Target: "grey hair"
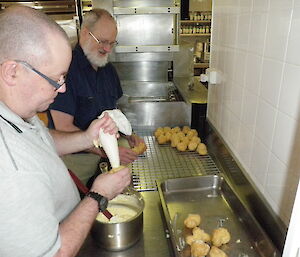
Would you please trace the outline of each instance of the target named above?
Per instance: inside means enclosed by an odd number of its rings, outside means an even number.
[[[0,15],[0,64],[8,60],[22,60],[28,62],[32,65],[39,65],[48,60],[49,62],[50,54],[48,40],[50,33],[64,37],[68,42],[68,38],[64,30],[56,23],[45,14],[29,7],[21,6],[15,6],[5,9]]]
[[[113,16],[106,10],[104,9],[96,8],[86,13],[83,20],[81,27],[81,28],[85,27],[89,29],[90,30],[92,30],[94,26],[97,22],[97,21],[103,17],[106,17],[110,19],[115,22],[115,20]]]

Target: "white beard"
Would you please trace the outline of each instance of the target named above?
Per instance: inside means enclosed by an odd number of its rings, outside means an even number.
[[[100,57],[98,56],[94,53],[90,51],[90,41],[88,41],[86,45],[82,46],[83,51],[90,63],[94,66],[100,67],[104,67],[108,62],[108,55],[107,53],[104,57]]]

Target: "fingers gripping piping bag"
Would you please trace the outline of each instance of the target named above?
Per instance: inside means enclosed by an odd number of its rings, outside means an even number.
[[[97,147],[102,146],[109,160],[112,167],[112,169],[118,168],[120,165],[120,161],[118,145],[117,139],[115,136],[108,133],[104,133],[103,129],[100,129],[99,134],[99,142],[94,141],[94,145]],[[102,118],[104,114],[104,113],[108,113],[109,115],[114,121],[119,129],[119,131],[126,135],[131,135],[132,133],[132,128],[130,123],[124,114],[118,109],[115,109],[111,110],[107,110],[103,112],[102,113],[98,118]]]
[[[131,225],[134,224],[133,227],[139,227],[141,231],[143,226],[142,224],[143,216],[142,212],[144,208],[144,201],[142,195],[136,191],[129,185],[129,186],[125,188],[121,194],[114,199],[115,202],[109,200],[108,208],[107,210],[112,213],[113,219],[108,218],[108,221],[112,223],[117,223],[117,228],[113,232],[113,236],[111,240],[115,240],[123,243],[119,244],[121,245],[125,242],[130,242],[130,241],[118,239],[121,237],[125,237],[128,238],[128,234],[130,231],[134,233],[136,239],[140,238],[142,233],[131,228]],[[115,136],[108,133],[104,133],[102,129],[99,132],[99,137],[98,142],[94,142],[95,146],[101,145],[106,153],[112,167],[109,173],[113,173],[118,171],[122,166],[120,166],[119,150],[117,140]],[[132,128],[130,123],[122,112],[117,109],[105,111],[98,117],[101,118],[106,111],[114,121],[118,127],[120,132],[124,133],[126,135],[132,135]],[[139,215],[129,219],[133,219],[127,222],[126,218],[124,222],[121,214],[122,212],[119,208],[117,212],[116,211],[114,204],[119,207],[123,205],[123,212],[127,213],[130,208],[132,208],[132,203],[138,203],[139,208],[141,208],[141,212],[134,213]],[[127,228],[128,225],[130,229],[120,229],[124,227]],[[119,227],[121,222],[123,227]],[[115,226],[110,226],[110,228],[115,228]],[[106,229],[101,229],[101,231],[106,231]]]

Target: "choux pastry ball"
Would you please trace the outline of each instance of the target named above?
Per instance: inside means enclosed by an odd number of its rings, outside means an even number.
[[[198,136],[198,133],[196,129],[192,129],[190,130],[192,134],[193,133],[194,136]]]
[[[207,151],[206,145],[202,143],[200,143],[197,148],[197,153],[198,151],[199,155],[207,155],[208,152]]]
[[[208,255],[208,257],[227,257],[227,254],[223,251],[217,247],[216,246],[212,246]]]
[[[189,130],[190,132],[190,127],[189,126],[185,126],[182,128],[182,132],[186,134],[188,133]]]
[[[195,239],[198,240],[202,240],[204,242],[210,242],[211,240],[211,239],[210,235],[203,230],[198,227],[194,227],[192,232]]]
[[[171,146],[173,147],[177,147],[177,146],[180,141],[180,139],[176,136],[175,136],[171,138]]]
[[[171,132],[171,127],[165,126],[167,127],[163,127],[163,129],[164,133]]]
[[[202,257],[207,255],[210,249],[210,246],[202,241],[200,240],[198,241],[194,241],[191,245],[191,256],[196,257]]]
[[[164,134],[164,132],[163,128],[160,127],[156,129],[154,133],[154,135],[157,139],[160,135]]]
[[[195,151],[198,145],[198,143],[190,141],[188,145],[188,150],[193,151]]]
[[[189,130],[187,133],[187,137],[191,138],[195,136],[198,136],[198,134],[197,130],[193,129]]]
[[[185,136],[186,137],[182,137],[181,140],[181,142],[183,142],[187,144],[187,146],[190,141],[189,138]]]
[[[213,231],[211,241],[212,239],[212,244],[217,247],[221,247],[220,246],[229,242],[231,238],[231,236],[229,232],[226,228],[221,227],[221,228],[216,229]]]
[[[177,126],[171,129],[172,134],[173,133],[177,133],[181,131],[180,127]]]
[[[163,144],[167,143],[167,138],[164,134],[160,134],[162,135],[158,136],[157,140],[159,144]]]
[[[197,136],[193,136],[190,140],[192,142],[194,142],[198,144],[201,143],[201,139]]]
[[[185,242],[189,245],[190,245],[195,241],[196,241],[195,237],[192,235],[187,235],[185,238]]]
[[[177,133],[177,135],[180,139],[185,137],[185,134],[181,131]]]
[[[172,136],[171,132],[166,132],[165,135],[168,143],[171,139],[171,135]]]
[[[169,140],[173,140],[174,138],[178,138],[177,133],[173,133],[171,136],[171,139]]]
[[[185,142],[179,142],[176,147],[178,151],[183,151],[181,152],[186,151],[187,147],[187,143]]]
[[[134,146],[132,149],[132,151],[134,151],[137,155],[141,155],[142,154],[146,151],[147,147],[145,143],[141,142],[140,142],[138,146]]]
[[[198,214],[189,214],[187,218],[184,221],[184,225],[188,228],[194,228],[200,225],[201,219],[200,215]]]

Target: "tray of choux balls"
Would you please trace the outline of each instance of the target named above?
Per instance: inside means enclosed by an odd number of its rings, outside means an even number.
[[[220,174],[218,175],[204,175],[180,178],[175,178],[157,181],[157,185],[164,217],[167,225],[167,229],[175,257],[259,257],[280,256],[278,251],[270,239],[246,206],[243,203],[231,187],[224,176]]]
[[[206,145],[202,142],[200,137],[196,129],[192,129],[188,126],[184,126],[181,128],[178,126],[174,127],[170,127],[166,126],[167,127],[160,127],[155,130],[154,133],[157,143],[161,145],[170,144],[171,147],[175,148],[179,151],[181,152],[190,151],[194,151],[198,153],[200,155],[206,155],[208,154]]]
[[[194,214],[190,213],[192,214],[188,214],[184,221],[185,228],[190,229],[190,233],[186,234],[184,239],[186,244],[190,246],[190,255],[194,257],[200,257],[204,256],[215,257],[229,257],[223,249],[222,251],[222,246],[228,244],[231,238],[230,233],[227,228],[219,227],[214,229],[211,234],[207,233],[206,231],[202,229],[200,225],[201,221],[201,217],[200,214]]]

